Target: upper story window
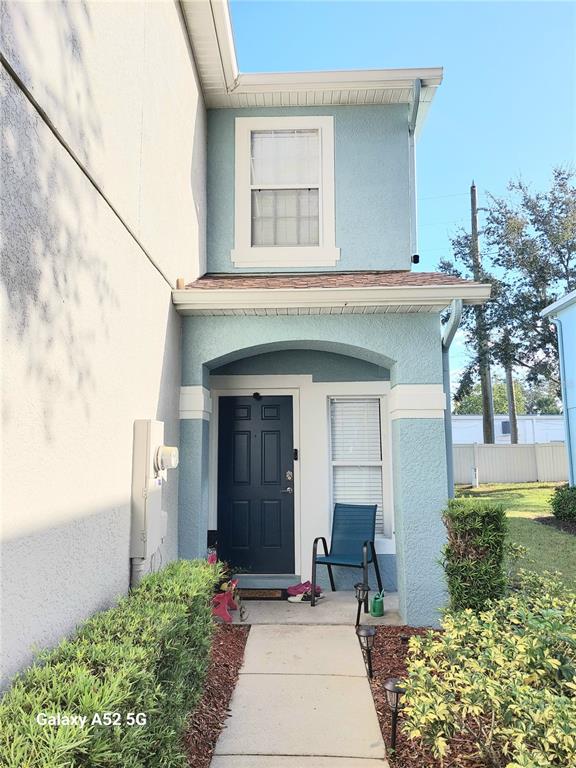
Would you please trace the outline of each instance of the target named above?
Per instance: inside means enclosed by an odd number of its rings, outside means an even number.
[[[333,117],[282,117],[278,118],[236,118],[235,245],[232,256],[235,265],[245,267],[316,267],[336,264],[340,254],[335,244]]]

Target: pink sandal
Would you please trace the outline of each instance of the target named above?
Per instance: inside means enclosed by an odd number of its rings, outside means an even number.
[[[289,596],[295,596],[306,593],[311,591],[311,581],[307,581],[302,583],[288,587],[286,590]],[[316,586],[316,594],[319,595],[321,594],[321,588],[318,586]]]

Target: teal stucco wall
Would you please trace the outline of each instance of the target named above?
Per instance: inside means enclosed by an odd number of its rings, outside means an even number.
[[[247,271],[233,266],[230,253],[234,245],[234,146],[236,117],[265,116],[326,115],[334,117],[336,246],[341,249],[341,259],[335,267],[323,267],[322,271],[345,270],[410,269],[410,226],[408,105],[387,105],[383,106],[246,109],[217,109],[208,111],[207,183],[208,195],[207,220],[207,271],[212,272]],[[298,268],[279,268],[279,271],[302,271]],[[269,268],[261,268],[265,272],[276,271]],[[250,267],[249,272],[260,271]]]
[[[575,303],[571,303],[565,308],[558,311],[557,317],[561,327],[562,342],[561,347],[561,366],[563,405],[566,428],[570,483],[576,486],[576,298]]]
[[[244,357],[284,349],[312,349],[353,356],[389,370],[391,383],[442,383],[442,369],[439,319],[436,314],[413,314],[335,315],[250,317],[185,317],[183,323],[182,385],[208,384],[209,369],[226,365]]]
[[[443,572],[438,561],[445,541],[445,531],[440,515],[447,502],[446,475],[446,460],[443,419],[400,419],[392,422],[392,453],[398,586],[401,613],[410,623],[422,625],[436,625],[439,619],[438,608],[444,604],[446,596]]]
[[[442,384],[440,321],[436,314],[250,317],[185,317],[183,324],[182,385],[210,385],[210,372],[254,372],[246,358],[252,356],[261,373],[272,373],[271,364],[277,361],[285,373],[311,372],[310,350],[332,363],[323,370],[319,362],[316,375],[328,377],[338,355],[347,355],[357,359],[347,364],[349,372],[360,361],[357,371],[374,371],[373,365],[390,371],[391,387],[401,384]],[[386,574],[395,565],[403,619],[411,625],[438,625],[439,610],[445,603],[444,577],[438,562],[444,540],[441,512],[447,497],[444,423],[442,418],[403,418],[391,422],[396,557],[384,556],[382,562]],[[180,476],[180,551],[183,558],[205,554],[208,523],[208,422],[197,419],[182,421]],[[395,580],[385,578],[390,589]],[[303,369],[294,370],[299,359]]]
[[[297,374],[311,375],[314,382],[388,381],[390,377],[389,371],[372,363],[336,353],[298,349],[266,353],[247,357],[211,370],[211,375],[289,375]]]
[[[178,535],[179,557],[187,559],[202,558],[206,556],[208,521],[208,496],[209,422],[203,419],[183,419],[181,423],[180,433],[179,484],[179,520]]]

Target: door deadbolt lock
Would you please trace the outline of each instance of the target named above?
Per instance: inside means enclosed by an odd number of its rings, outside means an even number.
[[[286,479],[290,481],[291,480],[293,479],[293,475],[292,471],[288,470],[285,475]]]

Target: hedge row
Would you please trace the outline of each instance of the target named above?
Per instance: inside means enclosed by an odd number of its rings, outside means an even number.
[[[216,580],[220,577],[219,567],[200,561],[179,561],[144,579],[137,589],[110,610],[97,614],[82,625],[75,636],[60,643],[55,649],[41,654],[36,663],[17,678],[0,702],[0,765],[12,768],[172,768],[186,764],[182,749],[182,734],[187,715],[194,707],[200,695],[208,663],[213,629],[210,602]],[[86,722],[59,726],[39,723],[37,717],[44,719],[56,715],[86,717]]]
[[[410,737],[421,741],[431,748],[440,765],[455,764],[451,758],[459,756],[458,766],[489,766],[493,768],[576,768],[576,595],[554,576],[539,577],[533,574],[522,574],[520,591],[491,604],[488,609],[478,613],[468,610],[446,614],[442,623],[444,632],[411,639],[405,701],[406,730]]]
[[[504,506],[487,500],[451,499],[443,517],[449,539],[444,549],[442,562],[446,575],[450,600],[450,609],[455,610],[471,609],[477,611],[482,609],[489,600],[497,599],[503,596],[506,588],[506,577],[504,564],[507,524]]]
[[[561,485],[555,489],[555,491],[550,499],[553,514],[559,521],[576,521],[576,486]]]

